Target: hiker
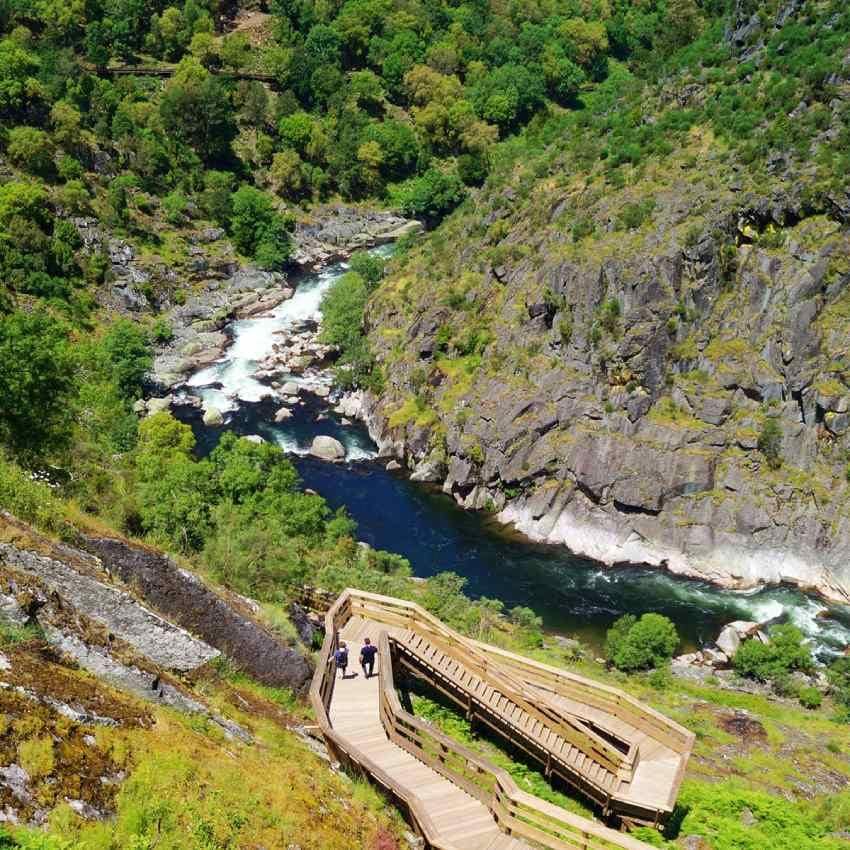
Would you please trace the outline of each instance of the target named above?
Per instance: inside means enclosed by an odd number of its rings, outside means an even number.
[[[348,661],[348,651],[346,643],[341,641],[337,649],[334,654],[335,664],[336,662],[336,668],[342,671],[342,678],[346,679],[346,672]]]
[[[371,678],[374,669],[375,657],[378,651],[376,647],[372,645],[369,637],[365,637],[363,646],[360,655],[360,662],[366,678]]]

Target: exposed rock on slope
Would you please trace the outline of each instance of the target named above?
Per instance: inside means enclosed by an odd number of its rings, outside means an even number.
[[[168,557],[152,550],[133,545],[119,539],[90,537],[85,540],[86,547],[100,558],[110,573],[118,576],[154,607],[228,656],[241,668],[258,680],[271,685],[282,685],[299,691],[307,685],[312,674],[311,665],[300,651],[286,646],[253,619],[247,611],[237,609],[239,601],[223,599],[207,587],[193,574],[181,569]]]
[[[74,568],[59,560],[43,556],[0,542],[0,561],[8,571],[35,577],[47,595],[61,600],[61,605],[68,607],[101,625],[112,635],[124,641],[155,664],[170,670],[183,671],[192,670],[220,655],[218,651],[142,606],[134,597],[95,578],[93,572],[97,567],[96,563],[91,563],[92,575]],[[14,604],[7,596],[7,608]]]
[[[633,184],[617,189],[550,156],[544,178],[519,169],[509,185],[484,191],[406,259],[369,305],[370,340],[388,379],[385,394],[362,412],[383,450],[403,457],[417,479],[437,481],[465,507],[492,510],[534,538],[562,544],[607,563],[644,562],[742,588],[766,582],[796,582],[841,600],[850,594],[850,504],[846,469],[850,441],[850,218],[842,189],[813,190],[806,165],[774,175],[767,187],[748,177],[738,163],[695,134],[693,144],[632,178]]]

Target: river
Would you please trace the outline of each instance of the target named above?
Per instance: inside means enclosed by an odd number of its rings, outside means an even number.
[[[376,449],[362,425],[343,423],[326,401],[310,395],[285,423],[275,424],[272,417],[279,404],[264,398],[269,389],[252,376],[257,362],[270,351],[278,333],[295,323],[320,319],[320,301],[332,282],[345,270],[342,264],[300,279],[294,296],[266,316],[233,322],[229,329],[234,340],[220,361],[192,376],[185,390],[226,413],[226,427],[240,434],[258,434],[282,447],[293,459],[306,486],[322,494],[333,508],[345,506],[358,525],[358,537],[372,546],[401,554],[409,559],[415,575],[426,577],[447,569],[466,577],[469,594],[500,599],[508,606],[528,605],[542,617],[547,631],[574,636],[598,648],[610,623],[622,614],[658,611],[674,620],[687,650],[714,638],[722,625],[733,620],[791,620],[809,636],[822,658],[841,652],[850,642],[850,608],[832,605],[792,588],[772,587],[744,593],[724,590],[704,582],[683,579],[640,565],[610,568],[570,553],[566,547],[534,544],[483,514],[466,512],[436,488],[410,482],[402,473],[386,471],[384,462],[375,459]],[[328,464],[306,454],[316,434],[333,435],[346,446],[346,463]],[[198,413],[182,407],[181,415],[193,424],[202,451],[211,450],[222,430],[203,426]],[[322,373],[292,378],[299,383],[330,383],[329,375]]]

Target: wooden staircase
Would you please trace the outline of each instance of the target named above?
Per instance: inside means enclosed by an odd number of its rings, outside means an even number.
[[[408,631],[390,641],[399,662],[414,674],[423,675],[434,686],[466,711],[468,718],[487,725],[515,746],[519,746],[541,762],[547,776],[556,774],[588,794],[604,807],[618,791],[623,780],[631,777],[631,764],[627,755],[603,739],[578,719],[546,710],[547,706],[540,701],[534,706],[521,691],[525,689],[505,682],[502,676],[482,671],[477,674],[426,637],[414,631]]]
[[[548,777],[558,776],[598,803],[603,813],[616,816],[621,823],[659,824],[671,813],[693,743],[693,734],[620,690],[459,635],[419,606],[409,602],[350,589],[331,602],[327,594],[314,590],[303,599],[311,610],[324,613],[325,638],[309,694],[318,723],[333,758],[362,773],[386,791],[433,850],[527,850],[532,847],[553,850],[649,850],[645,843],[527,793],[505,772],[402,707],[394,672],[425,678],[470,717],[539,761]],[[353,657],[367,636],[379,647],[378,675],[366,680],[360,673],[341,679],[332,658],[340,640],[348,641]]]

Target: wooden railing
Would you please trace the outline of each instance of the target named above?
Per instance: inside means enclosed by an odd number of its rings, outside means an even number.
[[[355,590],[352,594],[352,613],[380,622],[417,630],[443,640],[448,647],[464,650],[478,659],[479,668],[484,672],[495,670],[514,687],[520,687],[519,683],[525,683],[603,711],[643,732],[671,749],[686,760],[693,746],[695,734],[618,689],[524,657],[503,649],[462,636],[415,603]],[[525,700],[532,700],[542,710],[554,708],[538,693],[525,690]],[[622,756],[616,748],[603,741],[607,747]]]
[[[475,645],[496,663],[502,664],[524,680],[542,689],[601,710],[644,732],[679,754],[689,753],[693,746],[694,734],[655,710],[615,688],[515,654],[497,647],[472,640]]]
[[[349,590],[356,599],[355,613],[384,623],[410,628],[417,626],[424,630],[431,629],[437,638],[447,634],[451,645],[460,644],[480,653],[482,670],[495,667],[506,674],[552,693],[599,709],[643,732],[681,755],[689,753],[693,747],[694,733],[618,689],[519,655],[506,650],[459,635],[417,604],[356,590]],[[306,588],[318,602],[318,594],[333,598],[333,594],[311,588]],[[532,698],[538,699],[540,695],[532,694]]]
[[[169,78],[174,75],[177,66],[171,65],[105,65],[99,66],[92,63],[83,63],[83,67],[94,73],[105,76],[142,76],[164,78]],[[279,88],[280,84],[278,78],[269,73],[230,70],[213,67],[207,69],[211,74],[230,79],[261,82],[273,88]]]
[[[646,850],[650,845],[569,812],[521,790],[509,774],[439,731],[430,724],[404,711],[396,692],[391,664],[382,663],[380,670],[380,711],[382,724],[390,740],[478,800],[489,808],[501,830],[534,846],[555,850]],[[382,659],[388,660],[392,655],[391,642],[385,631],[379,639],[379,649]]]
[[[346,591],[325,614],[325,637],[309,692],[310,701],[331,755],[351,770],[364,772],[406,811],[409,821],[415,825],[429,846],[437,850],[460,850],[455,845],[443,839],[430,816],[423,801],[413,790],[398,784],[365,752],[350,744],[333,729],[329,713],[336,677],[334,653],[338,645],[338,631],[350,617],[350,600]]]
[[[494,662],[480,647],[487,647],[463,637],[417,604],[359,591],[351,591],[352,613],[380,622],[405,628],[426,636],[429,641],[447,653],[454,656],[472,673],[501,691],[531,716],[548,726],[575,747],[623,779],[630,779],[635,757],[634,751],[623,752],[594,732],[580,720],[563,712],[552,704],[540,701],[537,694],[532,693],[525,683],[502,664]]]
[[[588,782],[582,790],[606,808],[610,808],[622,816],[656,824],[672,811],[694,738],[694,734],[617,689],[483,643],[461,636],[417,604],[348,588],[327,611],[325,618],[326,635],[310,698],[322,705],[328,728],[327,711],[333,691],[333,653],[336,648],[336,633],[350,617],[357,616],[379,623],[417,633],[455,657],[481,679],[487,681],[513,699],[533,717],[541,718],[571,743],[576,739],[583,744],[582,751],[604,766],[613,765],[618,778],[628,777],[638,764],[639,747],[633,744],[626,755],[583,724],[576,723],[575,716],[556,704],[554,698],[558,696],[581,703],[620,720],[670,748],[680,759],[677,776],[671,783],[666,803],[649,806],[630,800],[627,786],[619,793],[604,789],[605,799],[600,789]],[[315,610],[321,610],[332,595],[310,588],[305,601]]]

